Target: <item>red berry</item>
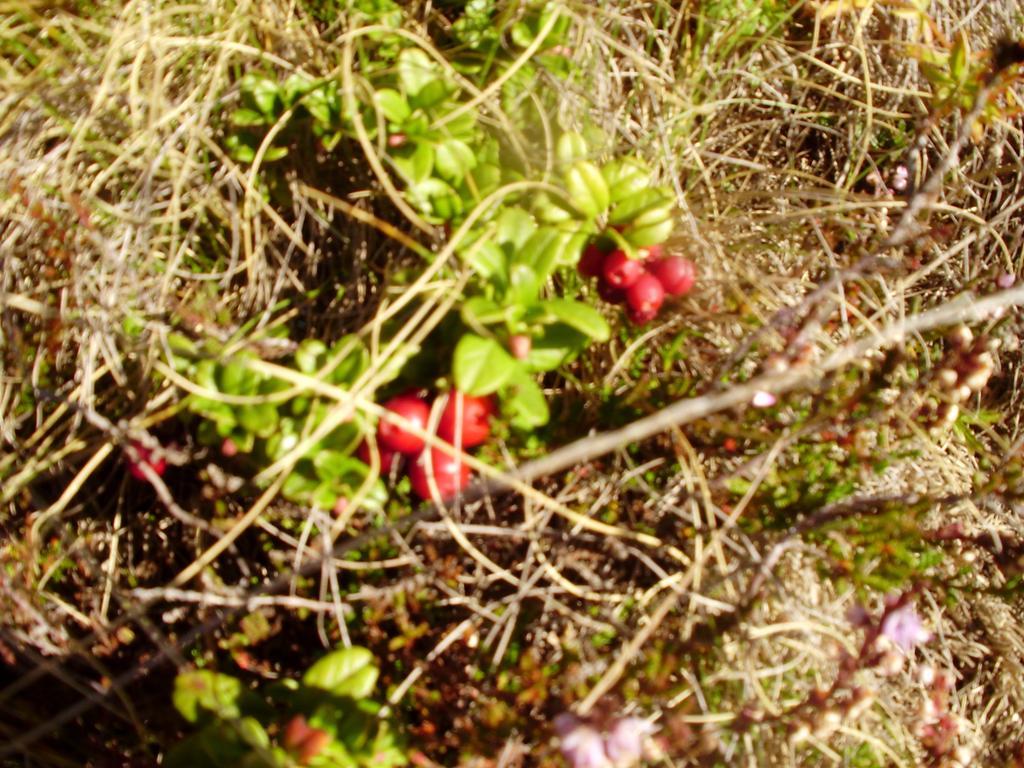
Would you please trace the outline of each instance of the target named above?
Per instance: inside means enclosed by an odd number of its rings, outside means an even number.
[[[311,734],[313,729],[309,725],[303,715],[296,715],[288,721],[284,727],[282,734],[281,743],[286,749],[293,750],[298,748],[307,737]]]
[[[135,450],[139,458],[138,464],[129,457],[128,462],[129,471],[133,477],[139,480],[145,480],[146,476],[141,465],[148,465],[159,477],[164,474],[166,467],[166,462],[162,457],[157,459],[152,459],[152,452],[147,448],[138,442],[133,442],[132,446]]]
[[[656,277],[650,274],[644,274],[626,290],[627,302],[631,310],[639,314],[657,313],[664,300],[665,293],[661,283]]]
[[[405,454],[416,454],[424,447],[424,439],[395,424],[389,422],[382,418],[378,426],[377,439],[379,446],[383,449]],[[411,394],[396,396],[385,403],[384,407],[411,422],[421,429],[426,430],[430,409],[426,402]]]
[[[669,256],[648,266],[649,271],[660,281],[666,294],[673,296],[682,296],[689,292],[695,283],[696,277],[696,268],[693,262],[683,257],[677,256]]]
[[[638,249],[638,255],[646,262],[652,262],[660,260],[663,255],[663,246],[655,244],[650,246],[643,247]]]
[[[583,276],[589,278],[596,278],[601,276],[603,269],[603,265],[605,258],[605,253],[595,244],[591,243],[585,249],[577,265],[578,272]]]
[[[390,471],[395,460],[400,455],[395,451],[387,449],[378,444],[376,447],[376,452],[379,458],[379,465],[381,473]],[[356,453],[357,457],[367,466],[371,466],[372,461],[370,445],[366,440],[359,445]]]
[[[462,449],[475,447],[485,442],[490,433],[489,419],[495,410],[493,400],[489,397],[477,397],[465,395],[455,391],[448,399],[439,421],[437,433],[442,439],[454,445],[456,441],[456,435],[460,435]]]
[[[635,282],[646,271],[643,262],[639,260],[631,259],[623,250],[616,250],[606,256],[603,265],[603,276],[611,286],[618,288],[627,288]]]
[[[239,450],[237,443],[232,438],[228,437],[223,440],[221,447],[221,454],[227,458],[235,457],[238,454]]]
[[[311,759],[321,753],[331,740],[331,736],[326,731],[318,729],[311,729],[310,733],[301,743],[298,749],[297,761],[301,765],[307,765]]]
[[[618,305],[624,303],[626,299],[626,293],[624,289],[615,287],[610,284],[602,277],[598,283],[598,294],[602,300],[610,304]]]
[[[532,348],[532,341],[531,336],[520,334],[509,337],[509,350],[513,357],[519,360],[522,360],[528,357]]]
[[[448,501],[469,484],[470,472],[468,466],[464,465],[459,457],[454,457],[433,447],[429,452],[432,468],[429,472],[426,466],[428,451],[423,451],[408,471],[414,493],[421,499],[432,498],[428,476],[432,474],[442,501]]]
[[[645,325],[657,316],[658,309],[646,309],[636,310],[631,307],[627,307],[627,315],[631,323],[635,325]]]

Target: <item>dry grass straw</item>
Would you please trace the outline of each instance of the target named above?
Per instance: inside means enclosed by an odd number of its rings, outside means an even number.
[[[446,244],[402,202],[369,138],[359,138],[373,175],[357,160],[334,169],[344,180],[332,187],[320,172],[292,183],[292,211],[270,206],[258,185],[258,167],[240,168],[220,148],[223,112],[233,103],[236,74],[255,69],[337,76],[354,89],[350,35],[321,35],[293,2],[100,4],[94,17],[20,3],[0,31],[24,52],[0,58],[0,175],[10,182],[0,201],[0,305],[5,371],[0,390],[5,545],[0,644],[16,651],[21,674],[0,691],[0,706],[13,713],[4,733],[42,764],[60,765],[74,745],[40,738],[95,703],[122,720],[140,743],[151,735],[126,686],[167,659],[183,665],[185,649],[239,611],[268,610],[301,628],[299,611],[313,611],[322,644],[347,636],[345,617],[364,601],[391,603],[403,590],[424,590],[452,617],[449,627],[432,627],[419,663],[392,691],[392,708],[431,677],[445,655],[463,656],[467,637],[478,636],[498,664],[515,639],[547,661],[574,654],[588,673],[583,709],[598,705],[654,646],[691,638],[714,617],[740,617],[706,657],[702,679],[686,671],[676,693],[650,701],[656,712],[691,726],[730,764],[810,765],[808,753],[766,729],[741,734],[728,728],[747,706],[782,713],[834,676],[838,648],[851,645],[844,614],[852,599],[820,578],[821,553],[804,544],[782,552],[752,607],[741,600],[773,542],[736,526],[743,513],[756,514],[756,492],[791,455],[796,436],[784,430],[750,466],[748,493],[727,510],[717,490],[737,469],[694,446],[681,425],[740,410],[757,389],[811,391],[826,372],[848,369],[883,348],[925,342],[927,333],[981,310],[949,301],[967,285],[987,294],[993,274],[1020,271],[1021,134],[1019,124],[999,123],[956,165],[930,215],[953,233],[924,244],[920,268],[871,271],[828,295],[845,309],[833,328],[810,328],[811,365],[707,396],[530,465],[474,468],[515,493],[491,496],[454,510],[424,510],[385,531],[401,555],[357,566],[387,572],[389,586],[344,593],[336,571],[357,567],[343,556],[361,516],[332,520],[282,503],[276,490],[300,451],[265,472],[266,492],[229,498],[233,527],[206,537],[193,519],[204,516],[198,481],[158,486],[158,512],[144,519],[116,457],[130,439],[160,451],[154,431],[173,433],[181,397],[193,388],[167,367],[166,333],[173,328],[261,350],[260,368],[335,401],[323,433],[359,409],[379,417],[374,380],[404,344],[423,339],[449,309],[467,275],[442,276],[460,232]],[[597,378],[624,395],[637,384],[633,358],[688,327],[702,339],[694,354],[666,372],[648,358],[646,375],[708,380],[728,372],[753,375],[766,348],[783,344],[769,332],[757,353],[731,358],[757,326],[771,323],[848,260],[842,239],[879,240],[890,234],[903,202],[860,181],[874,166],[873,138],[883,131],[909,138],[929,99],[924,82],[899,45],[913,30],[883,9],[816,22],[809,3],[795,10],[794,23],[813,27],[813,46],[776,36],[744,41],[726,24],[695,51],[688,46],[693,14],[650,4],[611,3],[567,8],[577,21],[576,49],[592,69],[562,88],[563,121],[592,116],[619,149],[642,153],[678,191],[681,214],[677,247],[696,256],[703,275],[702,292],[629,346],[615,341],[585,362]],[[1017,606],[988,597],[926,612],[938,634],[928,659],[961,675],[956,708],[976,754],[998,756],[1021,739]],[[352,284],[311,330],[329,336],[361,327],[375,361],[365,380],[346,392],[274,365],[290,347],[265,341],[268,326],[301,317],[307,309],[273,310],[279,299],[316,287],[340,252]],[[828,760],[864,743],[895,765],[921,760],[911,733],[921,689],[909,673],[879,683],[879,705],[815,745]],[[956,439],[919,433],[924,460],[899,462],[860,489],[866,496],[966,493],[977,458]],[[934,7],[937,28],[948,36],[965,24],[980,48],[1011,23],[1007,3]],[[379,264],[437,250],[433,264],[401,295],[382,290],[373,273]],[[36,718],[31,692],[54,676],[84,696],[75,707]],[[930,128],[914,172],[922,182],[946,153],[958,130],[954,118]],[[1010,384],[989,408],[1005,408],[1009,439],[1019,430],[1020,362],[1004,356]],[[967,526],[1013,531],[1015,513],[963,505],[954,512]],[[660,435],[663,454],[637,466],[624,445]],[[187,442],[168,456],[192,471],[213,459]],[[396,338],[381,340],[383,321],[407,308],[416,312]],[[107,670],[102,647],[127,640],[134,656]],[[473,94],[496,124],[509,124],[490,88]],[[272,558],[252,554],[257,531],[273,544]],[[304,517],[299,538],[281,529],[283,518]],[[856,282],[860,304],[851,310],[842,293]],[[1021,303],[1016,290],[986,308]],[[80,573],[54,583],[68,560]],[[37,392],[33,410],[18,408],[26,392]],[[610,654],[590,640],[614,635]],[[601,520],[609,506],[621,512],[615,524]],[[383,214],[389,199],[405,217]],[[315,575],[312,589],[294,574]]]

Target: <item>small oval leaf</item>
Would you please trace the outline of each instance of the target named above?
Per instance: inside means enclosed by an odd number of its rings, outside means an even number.
[[[599,169],[592,163],[585,161],[578,161],[572,165],[566,173],[565,180],[568,193],[573,204],[588,217],[595,217],[603,213],[607,208],[610,200],[608,186]]]
[[[551,299],[543,303],[544,307],[549,313],[562,322],[598,342],[606,342],[610,337],[610,329],[608,323],[600,312],[589,305],[570,299]]]
[[[474,334],[466,334],[459,341],[454,352],[453,371],[456,388],[469,395],[478,396],[490,394],[499,389],[517,370],[516,362],[507,351],[493,339],[487,339]]]
[[[328,691],[339,696],[348,696],[352,698],[364,698],[371,692],[376,681],[378,672],[372,652],[367,649],[359,647],[353,647],[330,653],[313,664],[303,676],[303,684]]]

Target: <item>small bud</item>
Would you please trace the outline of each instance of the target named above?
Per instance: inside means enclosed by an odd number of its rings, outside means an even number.
[[[1012,287],[1015,283],[1015,277],[1012,273],[1004,272],[997,277],[996,282],[997,287],[1004,290]]]
[[[751,402],[755,408],[767,408],[776,404],[777,400],[775,395],[766,391],[757,391],[754,395]]]
[[[221,452],[224,457],[229,458],[236,456],[239,451],[237,443],[232,438],[228,437],[223,440],[221,447]]]
[[[921,703],[918,712],[918,719],[923,723],[932,723],[937,721],[939,713],[934,701],[930,698],[925,698]]]
[[[789,368],[789,364],[784,355],[776,354],[772,354],[765,359],[763,366],[764,372],[768,374],[778,374],[783,373]]]
[[[840,713],[832,708],[821,713],[817,719],[814,732],[815,736],[822,739],[826,739],[834,733],[842,723],[842,717]]]
[[[511,355],[516,359],[521,360],[525,359],[530,354],[532,347],[532,341],[531,337],[521,334],[516,334],[509,337],[509,347]]]
[[[954,750],[954,759],[964,767],[972,765],[973,753],[968,747],[961,745]]]
[[[878,674],[885,677],[892,676],[900,672],[904,664],[905,658],[903,654],[893,649],[889,649],[883,653],[877,665]]]
[[[938,415],[942,425],[946,426],[951,425],[955,422],[959,414],[959,406],[954,403],[943,403],[938,410]]]
[[[971,371],[963,377],[962,385],[971,391],[976,392],[984,389],[992,373],[991,368],[979,367]]]
[[[935,671],[933,666],[925,664],[921,666],[918,671],[918,681],[924,686],[931,686],[935,679]]]
[[[855,603],[849,607],[846,613],[847,620],[855,627],[862,627],[867,626],[870,621],[871,617],[869,613],[865,607],[859,603]]]
[[[938,384],[944,388],[947,389],[954,387],[958,380],[958,375],[956,371],[950,368],[943,368],[938,371],[935,377]]]
[[[389,147],[394,148],[399,148],[403,146],[407,143],[407,136],[403,133],[395,133],[388,136],[387,142]]]
[[[865,687],[858,687],[853,689],[851,698],[846,706],[846,716],[850,719],[856,721],[861,715],[868,710],[873,703],[876,695],[872,689]]]
[[[973,334],[967,326],[963,325],[959,325],[950,331],[948,338],[949,342],[954,346],[958,348],[963,349],[970,345],[973,340]]]
[[[791,731],[788,738],[789,742],[792,746],[796,746],[807,740],[811,734],[809,726],[805,723],[801,722],[794,727]]]

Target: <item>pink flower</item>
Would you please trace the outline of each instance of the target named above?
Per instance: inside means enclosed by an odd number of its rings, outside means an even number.
[[[632,768],[642,760],[646,738],[656,730],[651,723],[639,717],[628,717],[615,720],[611,725],[609,733],[603,735],[594,727],[569,713],[563,713],[554,718],[554,728],[560,739],[561,750],[571,768]]]
[[[909,172],[906,166],[900,164],[895,170],[891,182],[892,189],[899,192],[906,190],[909,179]]]
[[[555,728],[559,732],[561,741],[561,751],[572,768],[611,768],[611,764],[606,754],[604,741],[600,733],[594,728],[568,715],[574,722],[564,719],[560,724],[559,719],[567,717],[561,714],[555,721]]]
[[[643,746],[646,739],[655,729],[649,721],[635,717],[626,717],[615,722],[605,741],[605,750],[608,757],[616,768],[628,768],[637,764],[643,756]]]
[[[926,630],[913,605],[906,605],[888,613],[883,620],[880,628],[881,634],[906,653],[918,645],[926,642],[931,639],[931,633]]]
[[[765,408],[770,407],[776,404],[777,400],[775,395],[766,391],[757,391],[752,398],[752,405],[756,408]]]

